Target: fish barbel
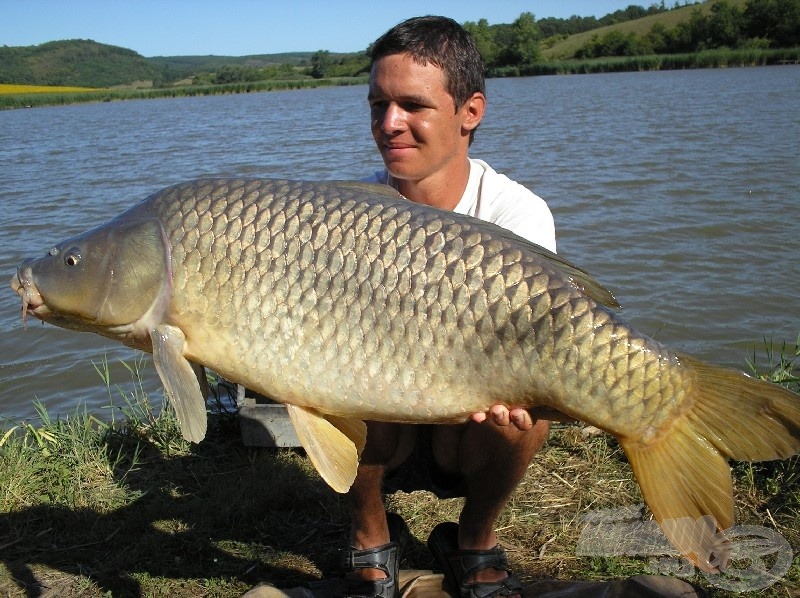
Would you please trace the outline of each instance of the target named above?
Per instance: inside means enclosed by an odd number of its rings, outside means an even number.
[[[734,523],[729,460],[782,459],[800,452],[800,397],[779,386],[700,362],[666,347],[633,329],[613,312],[615,298],[587,274],[555,254],[492,224],[407,201],[388,187],[360,183],[241,179],[206,179],[179,184],[156,193],[105,224],[54,246],[45,256],[23,262],[10,283],[23,302],[23,313],[59,326],[98,333],[151,353],[186,439],[199,442],[207,431],[205,402],[192,364],[201,364],[242,385],[286,403],[300,441],[324,480],[340,493],[349,489],[367,433],[363,420],[457,423],[500,402],[508,407],[547,408],[613,433],[623,447],[650,509],[675,547],[706,570],[715,570],[725,557],[724,531]]]

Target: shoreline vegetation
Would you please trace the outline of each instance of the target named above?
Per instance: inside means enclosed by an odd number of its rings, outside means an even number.
[[[157,88],[112,88],[94,89],[86,88],[75,91],[54,90],[50,92],[40,89],[33,91],[27,90],[25,85],[15,85],[14,92],[4,92],[4,87],[11,87],[0,84],[0,110],[4,109],[27,108],[84,103],[166,98],[188,97],[305,89],[336,86],[367,84],[367,76],[362,77],[344,77],[324,79],[304,79],[255,81],[209,85],[192,85]]]
[[[0,109],[27,108],[97,102],[185,97],[309,89],[338,86],[361,85],[368,83],[368,75],[319,78],[275,79],[199,85],[179,85],[156,88],[126,87],[106,88],[83,88],[59,86],[35,86],[0,84]],[[493,69],[490,78],[656,71],[786,65],[800,65],[800,47],[785,49],[748,48],[736,49],[715,49],[682,54],[663,54],[628,56],[616,56],[594,59],[552,61],[519,66],[510,66]]]
[[[121,390],[109,377],[108,363],[95,366],[107,387],[111,406],[106,421],[79,409],[73,417],[53,419],[40,404],[38,422],[0,423],[0,594],[13,598],[44,594],[64,596],[239,596],[258,583],[291,588],[336,573],[338,550],[347,539],[348,522],[346,501],[323,484],[302,450],[249,448],[242,444],[234,407],[219,398],[209,400],[209,437],[195,446],[182,440],[173,411],[165,404],[155,405],[138,383],[145,360],[128,366],[134,390]],[[530,465],[528,473],[498,520],[498,536],[509,553],[511,566],[527,584],[542,580],[613,580],[644,574],[678,575],[718,596],[800,596],[800,515],[800,457],[768,463],[733,463],[738,530],[765,530],[767,537],[745,538],[727,576],[712,582],[678,559],[647,548],[626,556],[609,536],[606,553],[582,553],[582,540],[592,521],[625,511],[621,520],[627,543],[649,524],[649,514],[640,512],[642,498],[616,440],[588,426],[556,424],[545,448]],[[405,517],[415,537],[401,564],[406,569],[430,569],[434,564],[423,544],[435,523],[457,519],[461,499],[439,500],[427,492],[390,494],[387,507]],[[748,362],[751,373],[800,392],[800,336],[794,346],[770,347]]]

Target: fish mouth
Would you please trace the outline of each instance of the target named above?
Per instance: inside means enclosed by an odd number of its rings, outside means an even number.
[[[47,310],[44,299],[33,282],[30,266],[26,266],[27,262],[23,262],[17,270],[10,283],[11,288],[19,295],[22,301],[22,314],[23,326],[27,327],[27,315],[30,313],[41,320],[46,310]]]

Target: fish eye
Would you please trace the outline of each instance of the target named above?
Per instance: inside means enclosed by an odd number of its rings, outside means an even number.
[[[81,256],[79,251],[76,247],[66,252],[64,259],[64,263],[68,266],[77,266],[81,260]]]

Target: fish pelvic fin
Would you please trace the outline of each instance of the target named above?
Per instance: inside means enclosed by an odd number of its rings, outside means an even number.
[[[354,480],[357,472],[360,456],[366,442],[366,426],[364,421],[333,416],[324,416],[316,410],[287,404],[287,409],[299,440],[316,469],[325,482],[337,492],[344,493],[348,491]]]
[[[198,443],[204,439],[207,429],[206,401],[200,387],[198,369],[183,356],[185,336],[178,327],[166,325],[160,325],[151,331],[150,335],[152,343],[154,363],[168,398],[175,411],[183,438],[188,441]]]
[[[652,442],[644,443],[630,439],[620,439],[646,501],[658,522],[673,545],[704,571],[715,572],[724,568],[730,556],[724,531],[735,523],[731,475],[728,460],[757,461],[787,458],[800,452],[800,396],[778,385],[751,377],[741,371],[714,366],[680,353],[680,363],[694,371],[694,384],[690,407],[663,433]]]

